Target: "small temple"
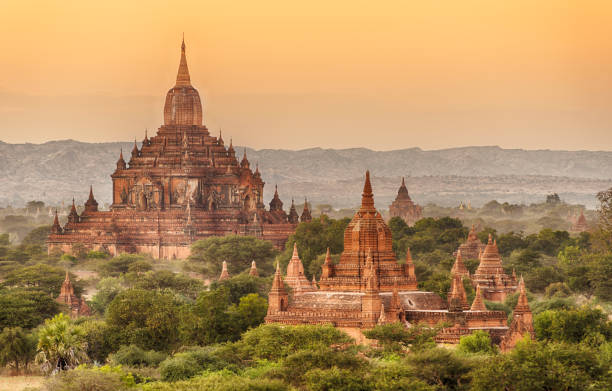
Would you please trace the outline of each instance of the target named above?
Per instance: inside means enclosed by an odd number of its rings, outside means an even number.
[[[488,242],[481,254],[479,258],[479,265],[475,273],[471,276],[472,284],[481,288],[484,299],[492,301],[503,302],[507,296],[516,292],[518,287],[516,276],[506,274],[502,266],[502,262],[497,245],[496,241],[493,241],[491,235],[489,235]]]
[[[581,210],[580,214],[574,221],[570,229],[570,231],[575,232],[584,232],[588,230],[588,224],[583,210]]]
[[[74,291],[74,287],[70,279],[68,271],[66,271],[65,279],[62,284],[60,291],[60,295],[55,299],[59,304],[67,306],[70,311],[71,317],[86,316],[91,315],[91,311],[83,298],[79,298],[75,295]]]
[[[472,225],[467,238],[466,242],[460,245],[458,249],[453,255],[456,256],[460,251],[463,259],[479,259],[480,253],[484,250],[485,246],[480,240],[477,235],[475,225]]]
[[[87,249],[105,251],[113,255],[121,253],[146,253],[155,258],[186,258],[194,241],[212,236],[235,235],[253,236],[270,242],[278,249],[283,249],[287,239],[294,231],[300,219],[293,203],[288,215],[284,210],[277,189],[267,211],[263,201],[264,182],[258,167],[252,169],[245,150],[242,159],[238,160],[232,141],[226,146],[220,131],[217,137],[212,135],[203,123],[203,108],[199,92],[192,86],[186,56],[186,47],[183,40],[175,85],[167,92],[163,112],[164,121],[156,135],[149,137],[146,132],[141,144],[135,142],[127,163],[121,150],[112,176],[112,204],[109,211],[100,211],[91,187],[84,211],[79,216],[74,201],[66,224],[62,227],[56,217],[47,241],[49,252],[56,248],[69,254],[75,244],[83,244]],[[311,221],[311,213],[306,202],[300,221]]]
[[[344,232],[344,249],[337,264],[332,263],[329,249],[322,265],[320,280],[309,285],[296,245],[284,278],[278,263],[268,299],[269,304],[265,323],[296,324],[330,324],[343,330],[360,342],[365,339],[362,331],[384,323],[402,322],[406,327],[421,323],[431,326],[444,322],[452,325],[443,329],[435,339],[440,343],[456,344],[462,336],[477,330],[487,330],[494,342],[499,343],[509,330],[505,311],[488,311],[484,304],[484,288],[477,286],[476,299],[469,305],[463,283],[464,271],[459,256],[447,301],[443,300],[438,294],[418,290],[413,260],[408,249],[405,262],[399,263],[392,248],[391,231],[375,207],[369,172],[366,173],[361,205]]]
[[[512,317],[512,320],[509,331],[504,335],[500,344],[501,351],[507,351],[513,348],[516,344],[519,341],[528,335],[530,339],[535,340],[535,333],[533,325],[533,317],[528,302],[523,278],[521,277],[519,284],[519,296],[517,304],[514,309]]]
[[[414,203],[411,198],[406,187],[404,178],[402,176],[402,181],[397,195],[395,199],[389,207],[389,212],[391,217],[400,217],[405,221],[407,225],[412,226],[419,220],[422,218],[422,207]]]

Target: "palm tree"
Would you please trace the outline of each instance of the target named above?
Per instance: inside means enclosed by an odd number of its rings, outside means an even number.
[[[16,373],[19,376],[20,364],[25,370],[34,357],[36,347],[36,343],[33,339],[31,335],[27,335],[19,326],[14,328],[5,328],[0,335],[0,365],[14,365]]]
[[[52,318],[45,320],[45,325],[39,330],[38,351],[36,361],[41,364],[44,372],[55,372],[62,370],[70,369],[88,361],[86,352],[87,348],[87,343],[85,339],[83,328],[72,324],[70,318],[61,313]]]

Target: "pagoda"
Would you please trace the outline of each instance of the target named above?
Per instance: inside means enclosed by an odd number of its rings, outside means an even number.
[[[55,299],[59,304],[67,306],[70,312],[70,317],[86,316],[91,315],[91,311],[89,307],[83,298],[79,298],[75,295],[74,291],[74,287],[69,277],[68,271],[66,271],[65,279],[62,284],[60,291],[60,295]]]
[[[459,251],[464,259],[479,259],[480,253],[484,250],[485,246],[480,240],[477,235],[475,225],[472,225],[467,238],[466,242],[460,245],[457,251],[452,255],[457,256]]]
[[[227,147],[220,132],[218,137],[212,136],[203,122],[202,102],[199,93],[192,85],[186,57],[186,48],[183,40],[175,85],[167,92],[163,111],[164,123],[152,138],[146,134],[140,146],[135,142],[127,163],[122,150],[111,177],[113,183],[111,211],[99,211],[91,188],[84,212],[79,216],[74,203],[65,226],[61,227],[56,219],[48,239],[49,252],[56,248],[69,253],[75,244],[82,244],[89,249],[106,251],[113,255],[124,252],[146,253],[156,258],[184,258],[189,255],[190,245],[196,240],[212,236],[235,235],[249,235],[272,242],[275,247],[282,249],[289,235],[293,233],[298,222],[294,215],[288,215],[284,210],[277,190],[267,211],[262,198],[264,185],[258,166],[253,172],[245,150],[241,161],[237,159],[232,140]],[[306,210],[302,220],[311,213]]]
[[[588,226],[586,218],[584,215],[584,211],[582,209],[579,216],[572,225],[570,229],[570,231],[575,232],[584,232],[588,230]]]
[[[487,244],[480,255],[479,259],[480,263],[472,278],[472,283],[481,287],[484,299],[492,301],[503,302],[508,295],[516,292],[518,287],[516,277],[513,275],[506,274],[502,266],[502,262],[497,245],[496,241],[493,241],[491,235],[489,235]]]
[[[400,217],[405,221],[407,225],[412,226],[419,220],[422,218],[422,207],[414,203],[411,198],[406,187],[404,178],[402,176],[402,181],[396,198],[389,207],[389,212],[391,217]]]
[[[295,247],[293,256],[287,268],[287,275],[284,279],[278,264],[268,299],[269,305],[265,321],[269,323],[292,324],[330,324],[343,330],[360,342],[365,340],[362,331],[384,323],[402,322],[406,327],[419,323],[433,326],[441,322],[448,322],[452,326],[442,330],[436,340],[441,343],[458,343],[461,336],[477,330],[488,331],[494,341],[499,342],[508,330],[506,313],[502,311],[489,311],[484,307],[480,288],[472,307],[468,303],[461,276],[458,272],[454,279],[448,302],[435,293],[418,290],[413,260],[409,249],[404,262],[399,263],[392,248],[390,229],[375,208],[369,172],[366,173],[361,205],[344,232],[344,249],[337,264],[333,263],[328,249],[322,268],[320,280],[309,288],[302,264]]]

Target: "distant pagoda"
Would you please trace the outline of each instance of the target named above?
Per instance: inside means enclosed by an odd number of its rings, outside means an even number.
[[[414,203],[411,198],[406,187],[404,178],[402,176],[402,181],[396,198],[389,207],[389,212],[391,217],[401,217],[409,226],[413,226],[416,222],[422,218],[422,207]]]
[[[62,228],[56,218],[48,239],[49,251],[57,248],[69,253],[75,244],[81,244],[90,249],[109,251],[112,255],[124,252],[136,252],[147,253],[156,258],[183,258],[189,255],[190,245],[196,240],[212,236],[235,235],[249,235],[272,242],[276,248],[283,248],[288,237],[293,233],[298,222],[294,205],[289,216],[282,208],[283,204],[276,190],[269,211],[265,209],[263,198],[264,183],[258,168],[252,170],[245,150],[242,159],[238,161],[232,141],[226,146],[220,132],[218,137],[212,136],[203,124],[202,104],[198,91],[192,86],[186,58],[186,48],[183,40],[176,84],[167,92],[164,108],[164,123],[151,138],[146,133],[140,148],[135,140],[129,161],[125,161],[123,151],[119,154],[115,172],[111,175],[113,183],[111,211],[99,211],[91,188],[84,212],[78,215],[74,202],[66,225]],[[306,206],[301,219],[309,219],[310,212]]]

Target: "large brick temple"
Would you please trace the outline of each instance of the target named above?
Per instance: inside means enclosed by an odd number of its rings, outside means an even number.
[[[524,288],[521,283],[520,314],[509,329],[505,312],[486,310],[481,289],[477,286],[476,296],[471,306],[467,301],[459,265],[454,268],[451,288],[446,301],[437,294],[418,290],[413,261],[408,250],[405,263],[399,263],[393,251],[390,230],[374,206],[374,200],[369,175],[367,171],[361,205],[346,229],[344,235],[344,249],[337,264],[332,264],[329,250],[323,265],[319,283],[307,281],[296,247],[287,269],[287,274],[284,278],[278,266],[273,280],[266,319],[266,323],[297,324],[331,324],[345,331],[360,341],[364,339],[362,331],[383,323],[402,322],[408,327],[420,323],[432,326],[442,322],[450,325],[440,332],[436,339],[439,343],[458,343],[461,336],[469,334],[475,330],[486,330],[497,344],[505,341],[504,348],[510,348],[523,334],[532,330]]]
[[[135,142],[130,158],[127,164],[121,152],[112,177],[113,185],[112,204],[109,211],[100,211],[92,190],[81,216],[77,212],[74,202],[65,227],[61,227],[56,216],[48,242],[49,252],[57,248],[69,253],[75,244],[81,244],[90,249],[102,249],[111,253],[134,252],[147,253],[156,258],[182,258],[189,255],[190,245],[196,240],[208,237],[232,234],[253,236],[270,241],[278,248],[283,248],[286,240],[294,231],[299,219],[293,204],[289,215],[285,211],[276,190],[268,211],[264,208],[263,193],[264,183],[258,168],[253,171],[245,153],[239,163],[231,141],[227,147],[221,136],[213,137],[203,123],[202,103],[198,91],[192,86],[183,41],[176,83],[167,93],[164,108],[164,123],[153,138],[146,135],[140,149]],[[302,220],[308,220],[310,212],[302,214]]]

